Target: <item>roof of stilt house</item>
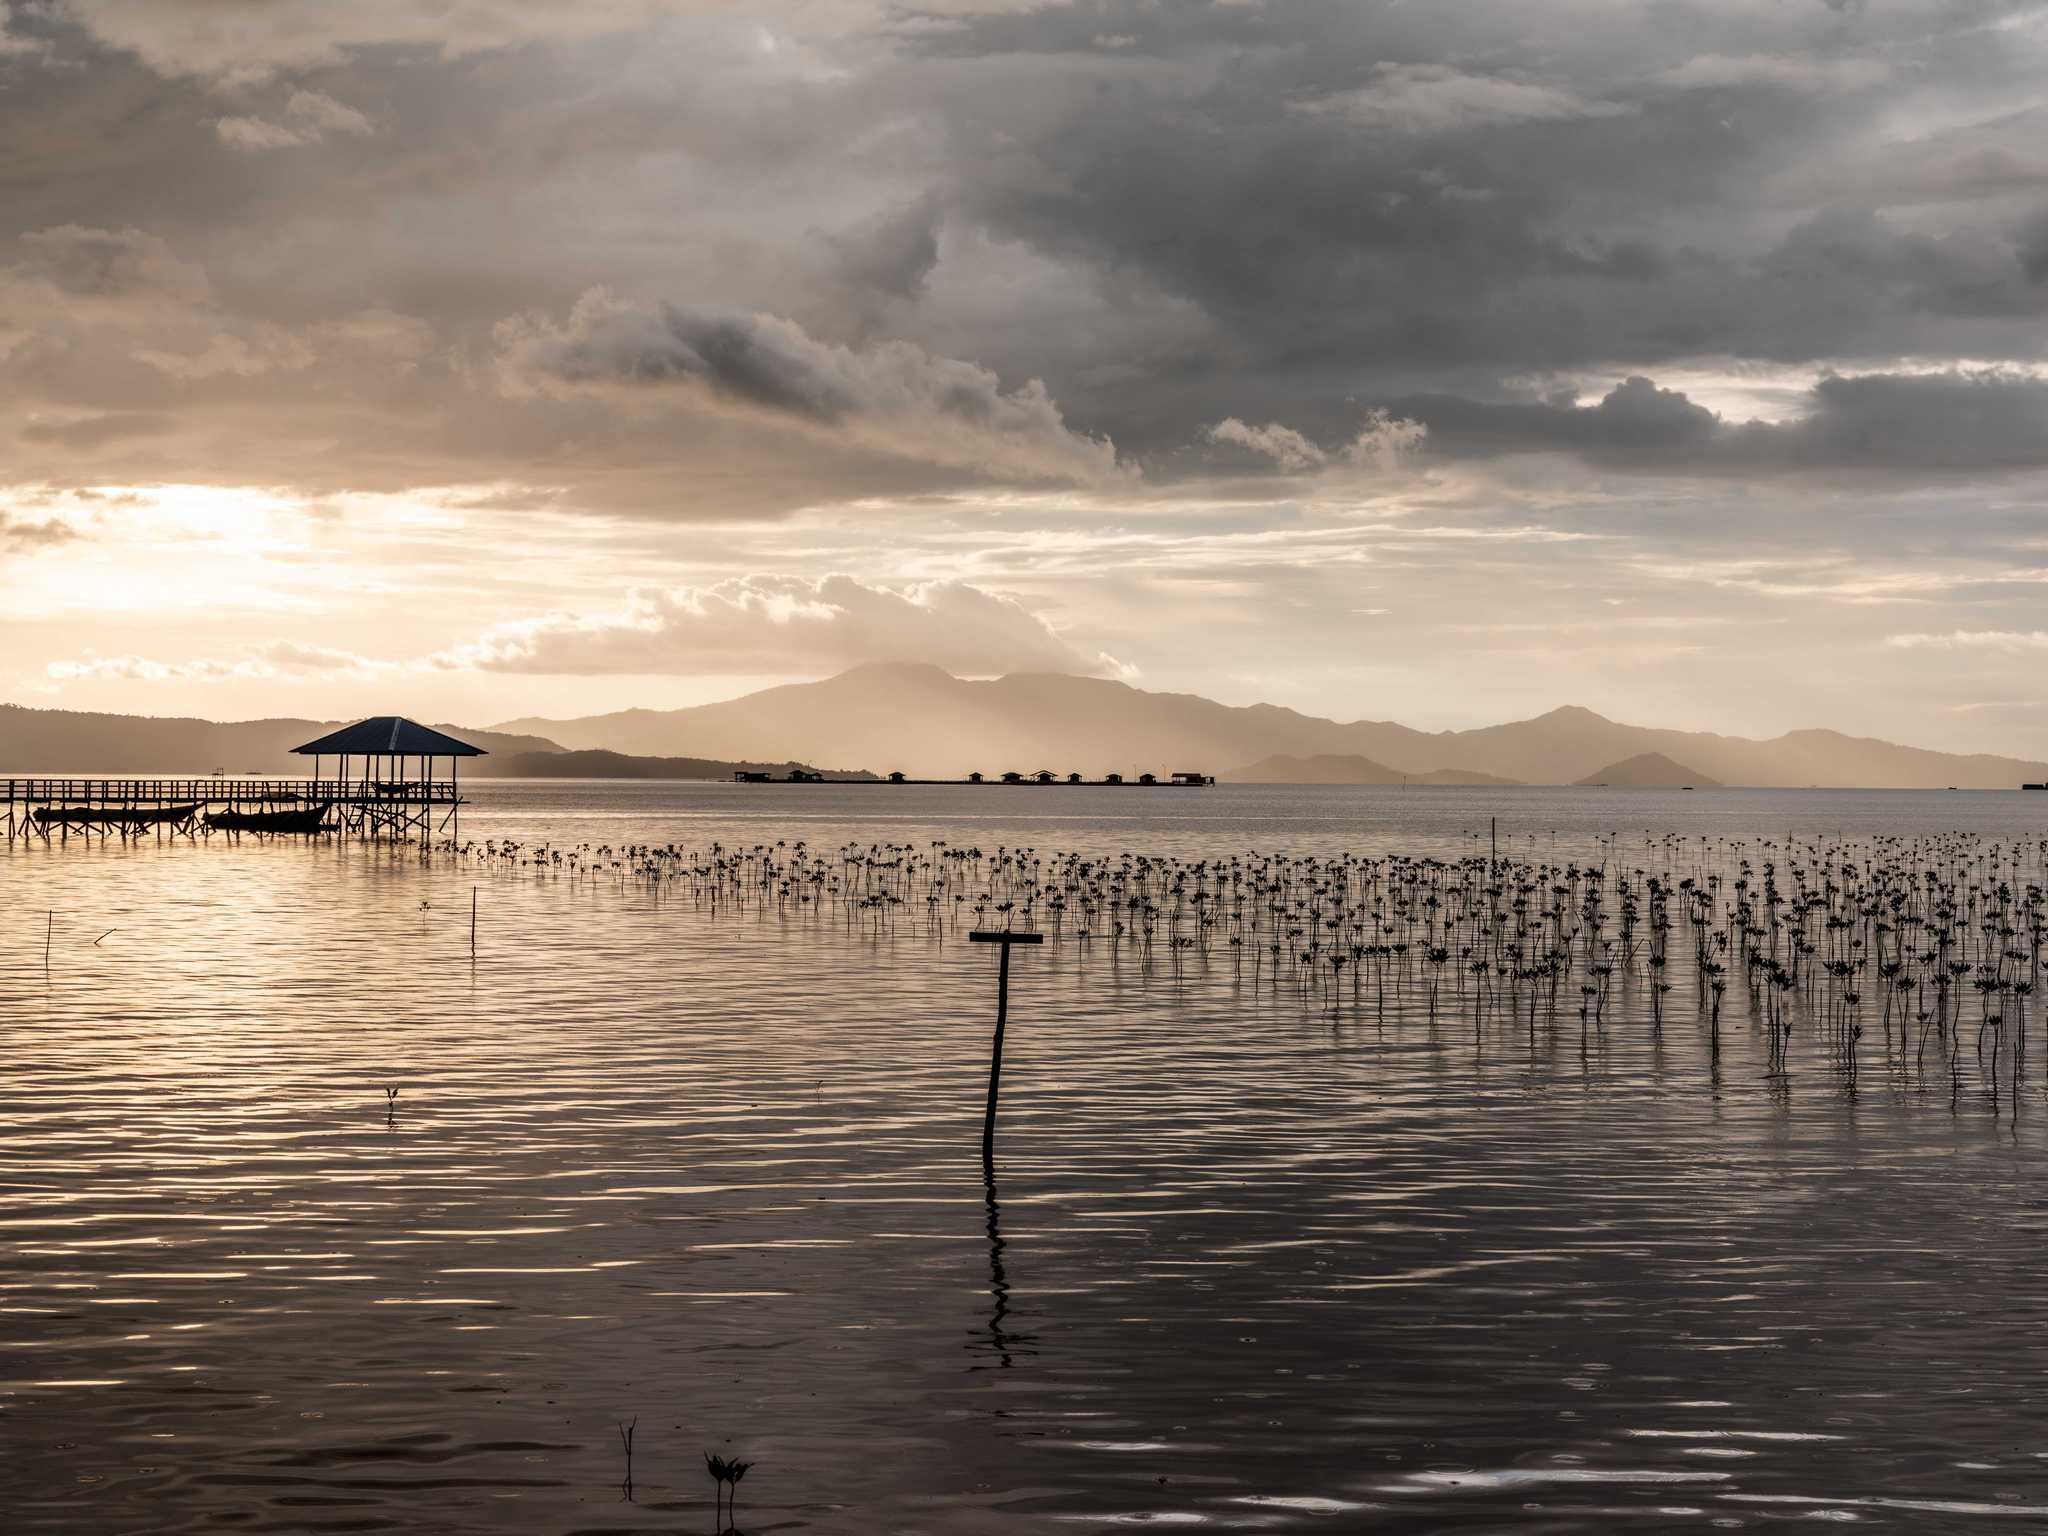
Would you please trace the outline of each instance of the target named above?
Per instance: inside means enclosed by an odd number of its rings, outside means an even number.
[[[295,755],[323,755],[472,756],[489,755],[482,749],[402,717],[390,716],[368,718],[293,749]]]

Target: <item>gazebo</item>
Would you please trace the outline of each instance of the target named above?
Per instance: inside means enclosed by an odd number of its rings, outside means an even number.
[[[401,716],[368,718],[293,749],[294,754],[315,758],[310,798],[315,803],[331,799],[346,828],[364,836],[401,838],[416,832],[423,842],[433,835],[432,814],[434,806],[450,807],[444,825],[453,820],[459,833],[459,792],[457,765],[461,758],[487,755],[484,750]],[[328,786],[321,780],[321,760],[329,755],[340,759],[335,780]],[[435,781],[433,764],[440,757],[449,759],[449,780]],[[350,766],[355,759],[362,761],[359,776]]]

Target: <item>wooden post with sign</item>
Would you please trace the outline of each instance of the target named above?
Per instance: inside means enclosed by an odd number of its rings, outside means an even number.
[[[983,1155],[985,1163],[992,1163],[1006,1017],[1011,948],[1016,944],[1042,945],[1044,935],[1033,932],[1016,932],[1007,930],[970,931],[970,942],[1001,945],[998,991],[998,1005],[992,1049],[983,1138]]]

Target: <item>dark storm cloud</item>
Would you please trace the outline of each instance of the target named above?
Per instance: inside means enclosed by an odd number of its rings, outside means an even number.
[[[1903,471],[1993,472],[2048,467],[2048,379],[2023,375],[1951,373],[1938,375],[1830,377],[1816,385],[1814,413],[1794,426],[1770,430],[1786,435],[1795,461],[1848,466],[1891,466]]]
[[[847,0],[740,7],[652,0],[548,8],[497,0],[433,10],[393,0],[60,0],[4,9],[0,126],[14,152],[0,170],[0,431],[34,454],[103,449],[134,476],[241,463],[269,478],[437,483],[523,477],[657,506],[666,465],[682,507],[756,483],[778,507],[842,482],[852,495],[1104,473],[1112,440],[1124,464],[1167,475],[1222,422],[1270,424],[1338,453],[1373,406],[1427,423],[1439,456],[1547,446],[1613,467],[1766,473],[1870,463],[1963,477],[2025,461],[2026,383],[1926,370],[2042,361],[2048,346],[2048,214],[2041,4],[1958,0],[1903,7],[1709,0],[1661,5],[1148,0],[871,6]],[[1539,403],[1565,377],[1649,378],[1701,357],[1836,371],[1794,426],[1750,430],[1635,382],[1583,409]],[[509,316],[517,374],[552,386],[509,401],[499,392]],[[658,420],[604,388],[638,383],[678,403]],[[262,441],[230,455],[242,411],[268,424]],[[620,296],[601,320],[571,306],[598,286]],[[1913,419],[1854,447],[1890,411]]]
[[[1373,6],[1257,11],[1257,42],[1223,50],[1222,37],[1245,38],[1244,14],[1218,19],[1212,34],[1161,41],[1181,67],[1079,63],[1056,71],[1023,50],[1034,28],[1048,47],[1106,26],[1166,37],[1139,6],[989,18],[970,33],[982,55],[1014,50],[1018,77],[1056,94],[1053,112],[994,108],[967,197],[982,216],[1028,242],[1106,267],[1136,269],[1198,303],[1262,368],[1351,380],[1400,369],[1576,367],[1601,360],[1653,360],[1700,349],[1791,358],[1885,354],[1988,334],[1949,319],[2042,314],[2048,293],[2027,277],[2028,230],[1998,216],[1938,237],[1890,230],[1876,214],[1792,230],[1758,202],[1768,174],[1873,126],[1939,54],[1999,79],[1995,45],[1931,20],[1923,37],[1857,33],[1848,17],[1828,20],[1837,59],[1872,59],[1872,73],[1844,75],[1835,91],[1756,57],[1730,55],[1695,83],[1667,78],[1703,40],[1745,50],[1775,31],[1733,5],[1723,21],[1692,11],[1678,44],[1643,35],[1595,43],[1573,36],[1581,8],[1463,6],[1431,36],[1432,19]],[[1405,52],[1490,44],[1496,59],[1388,63]],[[933,46],[958,56],[976,50],[969,39],[942,36]],[[1490,14],[1498,25],[1482,38],[1474,18]]]
[[[1600,465],[1725,474],[1807,471],[1880,474],[1906,478],[1990,475],[2048,468],[2048,378],[1996,371],[1823,377],[1810,391],[1805,415],[1783,423],[1726,421],[1678,391],[1660,388],[1646,377],[1630,377],[1594,404],[1484,402],[1447,395],[1415,396],[1394,403],[1391,409],[1425,426],[1430,452],[1446,459],[1563,450]]]
[[[1234,373],[1227,413],[1311,421],[1327,435],[1349,394],[1382,397],[1401,385],[1716,355],[1799,363],[1902,356],[2039,358],[2048,314],[2038,203],[2027,205],[2035,156],[2001,108],[2038,87],[2001,21],[2037,12],[2036,6],[1934,6],[1895,11],[1731,5],[1643,11],[1565,5],[1197,7],[1068,6],[987,18],[929,41],[932,54],[977,62],[982,117],[957,193],[977,219],[1084,268],[1137,276],[1200,307]],[[1158,448],[1168,423],[1126,423],[1113,393],[1064,390],[1075,414],[1103,412],[1128,448]],[[1913,149],[1916,108],[1939,126],[1940,150],[1919,151],[1918,184],[1886,185],[1886,163]],[[1802,168],[1824,166],[1836,183],[1857,185],[1857,207],[1828,208],[1828,186],[1791,186]],[[1942,218],[1925,218],[1925,184],[1942,176]],[[1960,160],[1975,170],[1975,191],[1945,174]],[[1973,135],[1969,114],[1997,120]]]
[[[897,298],[914,298],[923,288],[939,260],[938,224],[942,211],[927,199],[906,208],[890,211],[854,227],[825,236],[837,272],[852,289]]]
[[[710,398],[809,426],[839,428],[906,453],[1030,478],[1093,479],[1115,474],[1113,446],[1070,432],[1043,384],[1035,379],[1007,391],[994,373],[967,361],[938,357],[902,340],[858,348],[824,343],[782,317],[672,304],[640,305],[621,302],[602,290],[591,290],[560,325],[538,315],[506,322],[499,330],[502,364],[512,387],[547,381],[575,387],[694,385]]]

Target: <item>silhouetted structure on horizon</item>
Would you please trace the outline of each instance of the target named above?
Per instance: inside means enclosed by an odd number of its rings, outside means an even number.
[[[71,833],[134,836],[147,832],[193,835],[199,831],[311,834],[337,831],[365,837],[428,841],[440,830],[459,829],[458,760],[487,754],[482,749],[400,716],[365,719],[291,750],[314,759],[311,778],[230,777],[217,772],[209,778],[28,777],[0,780],[0,832],[9,837]],[[323,758],[338,759],[333,776],[322,775]],[[447,778],[436,778],[436,762],[448,758]],[[434,812],[446,808],[437,828]]]
[[[401,716],[368,718],[293,749],[294,755],[314,758],[313,784],[304,797],[309,804],[329,799],[339,815],[341,829],[361,836],[403,838],[416,835],[423,841],[434,836],[433,811],[439,805],[449,807],[441,827],[459,829],[459,790],[457,766],[461,758],[487,755],[479,748]],[[320,774],[321,760],[329,755],[340,758],[332,796],[328,796]],[[434,763],[446,756],[449,778],[444,782],[434,779]],[[351,773],[351,761],[361,758],[360,778]]]

